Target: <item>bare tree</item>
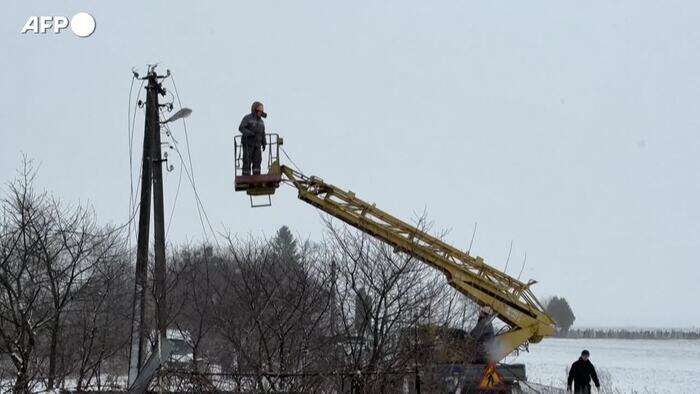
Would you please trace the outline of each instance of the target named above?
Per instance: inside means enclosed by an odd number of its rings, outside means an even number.
[[[2,218],[0,236],[0,349],[9,355],[15,370],[14,392],[29,392],[33,378],[37,374],[36,361],[36,350],[39,332],[50,324],[54,315],[48,290],[48,280],[41,256],[41,245],[49,235],[46,229],[40,226],[46,219],[47,196],[43,193],[37,193],[33,188],[35,173],[30,164],[26,159],[17,179],[8,184],[8,191],[2,202]]]
[[[409,374],[418,375],[418,364],[433,363],[438,358],[448,358],[435,350],[450,348],[432,339],[426,345],[426,339],[438,337],[437,332],[448,333],[450,326],[463,327],[471,315],[469,306],[460,295],[446,283],[443,275],[410,255],[396,251],[392,247],[348,226],[337,226],[329,219],[326,223],[329,237],[326,247],[332,255],[333,263],[330,267],[334,281],[333,290],[338,318],[335,328],[343,343],[341,356],[336,362],[336,369],[347,373],[351,391],[356,392],[390,391],[390,387],[396,387]],[[418,219],[418,226],[425,228],[425,217]]]
[[[129,340],[130,297],[132,288],[133,271],[125,249],[117,249],[123,251],[104,261],[95,268],[91,279],[88,284],[82,286],[75,298],[71,308],[67,312],[65,334],[63,341],[65,347],[71,350],[65,359],[67,364],[72,366],[69,371],[76,381],[75,389],[79,391],[92,387],[98,390],[116,388],[105,386],[102,377],[105,372],[110,372],[114,375],[125,372],[122,367],[128,362],[126,358]]]
[[[68,207],[52,199],[41,222],[37,223],[36,231],[44,231],[47,236],[39,238],[40,258],[44,267],[50,294],[53,314],[49,328],[50,340],[47,388],[53,388],[56,379],[64,379],[67,365],[59,365],[59,358],[62,352],[59,341],[63,327],[64,312],[82,290],[102,278],[96,270],[106,260],[112,261],[113,253],[123,251],[119,247],[122,240],[118,233],[107,228],[98,228],[92,211],[79,206]]]
[[[221,260],[219,271],[226,285],[222,287],[218,295],[217,312],[217,326],[222,337],[234,352],[225,362],[228,372],[243,377],[237,380],[241,387],[248,385],[258,391],[314,391],[323,380],[306,372],[321,367],[318,356],[326,353],[325,349],[331,341],[326,326],[331,300],[328,293],[328,277],[317,269],[320,256],[310,243],[290,248],[289,239],[281,233],[270,242],[239,242],[229,239],[229,249],[225,259]]]
[[[214,308],[216,300],[216,286],[220,284],[216,279],[216,271],[217,261],[221,258],[214,255],[214,249],[206,244],[199,247],[185,246],[175,251],[169,263],[169,304],[173,306],[169,314],[172,319],[172,325],[190,353],[188,358],[181,354],[174,357],[175,365],[170,365],[171,369],[176,369],[179,375],[184,375],[184,379],[170,379],[170,384],[174,384],[177,390],[202,391],[209,391],[215,389],[206,373],[211,372],[212,354],[209,350],[216,341],[214,326]],[[178,349],[182,353],[184,349]]]
[[[69,372],[73,363],[62,345],[70,334],[66,332],[66,315],[83,289],[93,286],[101,277],[96,269],[112,263],[115,254],[123,251],[121,238],[117,230],[98,226],[92,210],[79,206],[67,206],[44,192],[37,192],[34,188],[36,173],[31,162],[25,158],[18,177],[8,184],[6,196],[2,201],[2,218],[0,236],[0,348],[9,353],[16,370],[14,390],[20,392],[28,391],[40,372],[47,377],[46,386],[52,388],[62,381]]]
[[[229,240],[227,249],[214,249],[207,246],[177,248],[168,263],[169,325],[178,329],[189,355],[168,366],[182,376],[164,383],[183,390],[204,391],[222,388],[222,381],[214,381],[212,372],[222,372],[230,377],[227,389],[265,391],[386,391],[426,372],[427,366],[440,362],[459,362],[463,354],[464,330],[473,316],[470,303],[446,284],[442,274],[421,262],[361,232],[327,222],[328,236],[323,243],[298,242],[285,226],[270,240]],[[67,376],[75,379],[77,390],[114,388],[102,380],[106,373],[122,371],[127,362],[132,269],[121,231],[98,225],[92,211],[82,206],[69,206],[33,189],[35,173],[27,161],[18,178],[10,183],[1,207],[0,240],[0,351],[9,354],[14,370],[14,392],[27,392],[45,376],[47,387],[64,387]]]

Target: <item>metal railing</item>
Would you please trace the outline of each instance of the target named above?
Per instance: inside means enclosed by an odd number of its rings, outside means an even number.
[[[279,146],[282,145],[282,140],[277,133],[266,133],[265,136],[266,146],[265,151],[262,152],[263,158],[261,166],[261,174],[265,174],[269,172],[273,162],[279,161]],[[243,175],[242,170],[243,158],[242,135],[235,135],[234,140],[235,176],[239,176]],[[267,170],[265,170],[265,163],[267,163]]]

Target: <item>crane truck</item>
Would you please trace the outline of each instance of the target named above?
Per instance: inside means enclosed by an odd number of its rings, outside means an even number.
[[[242,154],[240,136],[234,137],[235,173],[235,191],[244,191],[250,196],[251,206],[255,207],[271,205],[271,196],[283,182],[298,190],[299,199],[365,233],[392,246],[396,250],[412,256],[443,273],[448,284],[490,313],[490,319],[497,318],[504,323],[505,330],[498,333],[487,344],[488,361],[482,366],[484,375],[474,384],[481,389],[495,388],[514,383],[508,381],[504,382],[503,375],[498,372],[498,363],[511,353],[532,343],[536,343],[555,333],[555,322],[546,312],[531,288],[537,281],[523,282],[489,265],[480,256],[475,256],[451,245],[357,197],[354,193],[331,184],[316,176],[307,176],[299,171],[280,164],[279,150],[284,140],[276,133],[270,133],[265,136],[268,148],[267,161],[267,173],[255,175],[243,175],[241,171]],[[260,197],[267,201],[259,203]]]

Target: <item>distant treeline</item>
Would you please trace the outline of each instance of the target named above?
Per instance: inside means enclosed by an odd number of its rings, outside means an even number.
[[[558,335],[561,337],[570,338],[593,338],[616,339],[700,339],[700,328],[690,329],[613,329],[609,328],[601,329],[596,329],[589,328],[585,329],[569,329],[567,333],[562,332]]]

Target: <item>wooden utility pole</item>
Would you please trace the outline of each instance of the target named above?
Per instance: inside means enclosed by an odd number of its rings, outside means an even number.
[[[160,125],[159,114],[159,95],[166,95],[159,81],[170,75],[158,76],[154,66],[150,66],[147,75],[140,79],[147,80],[145,124],[142,163],[140,208],[138,226],[134,310],[132,326],[132,338],[129,377],[130,390],[138,392],[146,389],[152,375],[160,364],[160,353],[156,354],[164,348],[169,349],[167,342],[167,317],[165,293],[165,236],[162,167]],[[143,361],[147,353],[145,348],[148,336],[148,323],[146,317],[146,304],[151,201],[153,195],[154,230],[154,247],[155,265],[154,274],[155,296],[155,316],[158,339],[158,347],[151,350],[151,358],[146,366]],[[168,357],[170,352],[164,351],[164,357]]]
[[[163,187],[162,165],[163,161],[161,153],[161,140],[159,112],[158,94],[165,95],[165,91],[158,82],[156,72],[151,72],[148,77],[149,83],[147,90],[153,102],[148,105],[146,117],[152,131],[151,135],[152,139],[151,148],[153,163],[152,177],[153,185],[154,225],[154,249],[155,265],[154,276],[156,309],[155,307],[157,329],[161,339],[166,339],[167,321],[167,315],[165,293],[165,237],[164,214]],[[150,90],[155,90],[151,95]],[[151,113],[148,113],[149,108]]]

